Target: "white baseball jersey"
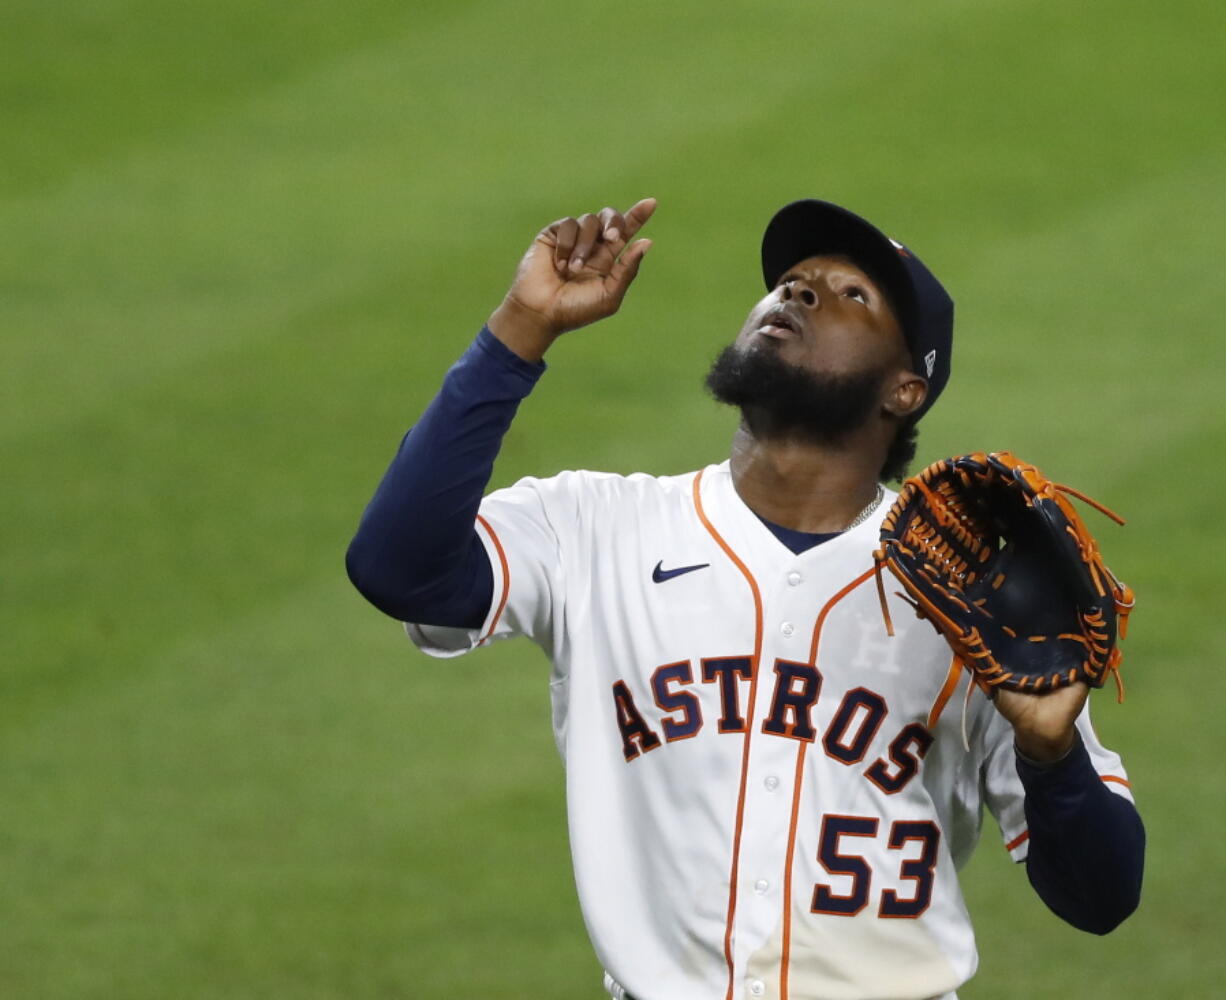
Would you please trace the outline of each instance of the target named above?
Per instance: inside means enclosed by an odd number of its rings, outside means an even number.
[[[986,803],[1015,859],[1026,856],[1023,790],[1015,771],[1011,727],[975,688],[963,710],[969,682],[940,636],[891,593],[894,638],[885,630],[872,564],[880,524],[894,493],[863,524],[797,556],[739,500],[726,463],[667,478],[570,472],[548,479],[527,479],[484,498],[478,527],[495,573],[495,597],[482,630],[406,626],[415,644],[435,656],[457,655],[494,639],[526,634],[552,661],[553,730],[566,767],[570,840],[581,907],[610,992],[645,1000],[907,1000],[948,996],[976,970],[976,945],[956,874],[976,845]],[[1097,771],[1119,794],[1129,794],[1120,759],[1100,746],[1085,715],[1080,729]]]

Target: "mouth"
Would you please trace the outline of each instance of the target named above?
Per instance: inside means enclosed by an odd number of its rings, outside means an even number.
[[[775,308],[767,314],[755,332],[764,336],[780,340],[794,339],[800,337],[800,330],[799,323],[782,308]]]

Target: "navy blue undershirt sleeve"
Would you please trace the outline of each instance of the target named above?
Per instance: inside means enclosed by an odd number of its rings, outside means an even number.
[[[400,621],[476,629],[485,621],[493,595],[493,571],[475,528],[476,514],[504,436],[521,402],[530,392],[547,366],[519,358],[484,327],[467,351],[447,373],[441,389],[405,437],[366,510],[345,557],[350,581],[375,607]]]
[[[1051,910],[1076,928],[1099,935],[1109,933],[1133,912],[1139,904],[1144,865],[1145,831],[1134,804],[1110,791],[1095,770],[1080,736],[1067,756],[1053,765],[1038,765],[1017,754],[1016,767],[1026,793],[1024,804],[1029,833],[1027,872],[1032,886]]]

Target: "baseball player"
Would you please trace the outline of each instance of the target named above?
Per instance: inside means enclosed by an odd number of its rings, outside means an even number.
[[[572,471],[482,494],[513,413],[546,369],[542,358],[558,336],[616,313],[652,244],[635,236],[656,208],[650,198],[621,213],[610,208],[547,225],[528,249],[506,296],[406,438],[365,513],[346,560],[351,579],[368,600],[405,624],[410,640],[432,656],[451,657],[511,636],[528,636],[550,659],[554,733],[565,763],[570,837],[579,902],[611,996],[639,1000],[947,1000],[976,971],[976,945],[957,877],[979,838],[985,805],[998,822],[1006,846],[1052,911],[1079,928],[1105,934],[1133,911],[1139,899],[1145,837],[1119,756],[1101,746],[1089,724],[1084,683],[1039,696],[1002,691],[990,702],[954,661],[942,637],[891,594],[894,637],[887,636],[872,571],[880,523],[915,448],[915,423],[937,400],[949,377],[954,303],[916,255],[855,214],[823,201],[790,203],[769,222],[761,247],[766,292],[707,376],[710,392],[742,413],[727,462],[671,477]]]

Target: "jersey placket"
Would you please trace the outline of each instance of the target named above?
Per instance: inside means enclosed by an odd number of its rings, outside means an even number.
[[[795,840],[795,824],[802,820],[799,798],[807,754],[817,735],[815,705],[821,686],[811,663],[811,629],[816,610],[821,606],[806,583],[807,575],[799,557],[758,560],[756,579],[763,590],[763,643],[759,666],[758,695],[753,718],[748,720],[750,748],[745,784],[744,820],[739,854],[735,940],[740,995],[752,998],[779,996],[780,978],[775,972],[786,962],[790,853]],[[750,956],[771,955],[772,974],[767,974],[760,959],[748,970]]]

